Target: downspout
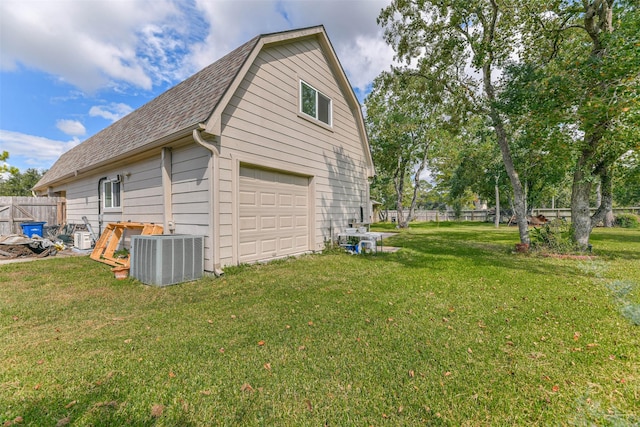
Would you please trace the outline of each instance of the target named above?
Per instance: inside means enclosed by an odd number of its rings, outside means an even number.
[[[220,267],[220,221],[218,209],[215,209],[216,205],[219,205],[219,196],[220,192],[219,185],[220,178],[219,167],[219,163],[220,153],[217,147],[212,143],[205,141],[202,137],[200,129],[193,129],[193,137],[194,141],[211,152],[208,166],[210,183],[209,187],[211,196],[209,200],[209,211],[210,219],[209,221],[213,228],[210,232],[211,237],[212,261],[213,262],[212,269],[213,273],[218,277],[224,274]]]
[[[102,182],[108,179],[106,178],[108,177],[103,177],[99,179],[98,184],[98,236],[102,236],[102,226],[103,222],[102,211]]]

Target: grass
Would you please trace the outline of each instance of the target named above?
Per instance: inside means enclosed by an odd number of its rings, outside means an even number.
[[[518,231],[475,224],[429,224],[419,224],[384,242],[404,248],[396,253],[361,257],[332,252],[262,265],[228,268],[224,279],[207,279],[165,288],[148,287],[132,280],[116,281],[108,267],[85,258],[53,259],[0,267],[0,423],[27,425],[293,425],[476,425],[637,425],[640,421],[640,328],[623,309],[640,305],[640,229],[596,229],[592,239],[597,258],[590,260],[558,259],[511,253]]]

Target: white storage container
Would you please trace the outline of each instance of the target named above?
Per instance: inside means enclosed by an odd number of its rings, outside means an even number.
[[[91,236],[89,232],[75,232],[74,235],[74,246],[78,249],[84,250],[91,249],[92,243]]]

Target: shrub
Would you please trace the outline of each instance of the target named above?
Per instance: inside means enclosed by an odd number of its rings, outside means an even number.
[[[615,225],[619,227],[626,228],[636,228],[640,227],[640,221],[639,216],[631,213],[623,213],[616,216],[615,221]]]
[[[559,219],[555,219],[550,222],[545,224],[539,228],[535,228],[530,232],[531,240],[531,244],[534,249],[541,250],[547,250],[554,253],[567,253],[576,251],[576,246],[571,237],[571,227],[566,221]]]

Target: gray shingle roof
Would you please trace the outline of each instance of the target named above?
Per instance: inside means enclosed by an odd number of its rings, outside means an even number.
[[[109,126],[62,155],[34,188],[42,188],[79,170],[85,169],[141,148],[164,137],[206,121],[216,107],[261,37],[257,36],[220,59]]]

